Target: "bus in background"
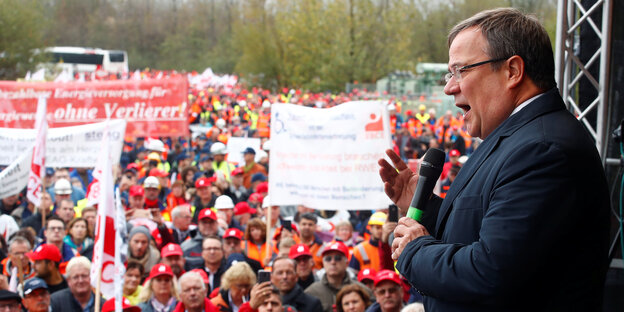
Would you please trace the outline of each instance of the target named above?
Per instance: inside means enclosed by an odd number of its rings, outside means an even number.
[[[45,67],[52,66],[56,70],[68,70],[70,74],[78,73],[95,72],[101,71],[107,73],[121,74],[129,72],[128,65],[128,61],[127,52],[122,50],[107,50],[96,48],[70,47],[49,47],[44,50],[47,55],[46,58],[48,61]]]

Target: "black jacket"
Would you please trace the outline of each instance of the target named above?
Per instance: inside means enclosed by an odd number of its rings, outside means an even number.
[[[69,288],[51,294],[50,302],[50,306],[52,309],[52,311],[77,312],[82,312],[83,310],[80,304],[74,297]],[[95,298],[93,293],[90,293],[94,300],[89,310],[90,312],[94,312],[95,302]],[[103,297],[100,301],[100,308],[103,304],[104,300]]]
[[[319,299],[305,293],[304,293],[302,288],[297,284],[295,284],[295,287],[288,293],[282,296],[282,300],[283,304],[293,306],[297,311],[302,312],[311,312],[318,311],[322,307],[321,303]]]

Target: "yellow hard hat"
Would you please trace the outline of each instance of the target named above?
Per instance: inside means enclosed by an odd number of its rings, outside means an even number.
[[[160,162],[160,157],[158,153],[154,152],[153,152],[149,154],[148,153],[147,159],[150,160],[154,160]]]
[[[419,110],[426,110],[426,106],[423,104],[422,103],[419,107]]]
[[[387,216],[385,213],[381,212],[374,212],[376,213],[372,214],[369,220],[368,225],[378,225],[382,226],[385,224],[387,217]]]

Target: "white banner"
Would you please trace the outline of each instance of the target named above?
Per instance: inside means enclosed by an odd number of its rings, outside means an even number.
[[[98,157],[102,150],[102,139],[105,126],[105,122],[69,127],[53,128],[48,129],[46,144],[45,165],[49,167],[94,167]],[[9,165],[28,149],[32,149],[36,134],[34,129],[0,128],[0,165]],[[110,120],[109,131],[111,153],[114,163],[118,162],[122,151],[126,125],[126,121],[122,119]]]
[[[358,101],[345,103],[329,109],[310,108],[288,104],[275,104],[271,106],[271,146],[269,180],[269,190],[272,205],[303,205],[317,209],[337,210],[341,209],[356,210],[368,210],[386,208],[391,202],[383,190],[383,184],[378,173],[379,167],[376,161],[385,156],[385,150],[391,147],[388,112],[384,103],[380,101]]]
[[[17,194],[28,185],[28,181],[33,150],[32,144],[29,149],[28,149],[6,168],[0,172],[0,198],[5,198]]]
[[[233,137],[229,137],[227,144],[227,152],[228,150],[227,161],[238,164],[238,166],[244,166],[245,163],[242,152],[248,147],[252,147],[257,154],[260,149],[261,139],[257,138]]]

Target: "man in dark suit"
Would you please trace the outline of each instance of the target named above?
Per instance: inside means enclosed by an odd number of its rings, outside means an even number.
[[[433,195],[425,211],[437,213],[430,224],[421,224],[409,218],[402,218],[394,233],[393,258],[398,259],[397,268],[423,296],[427,311],[514,311],[518,310],[571,311],[600,311],[603,286],[608,265],[609,231],[609,202],[608,189],[600,158],[594,144],[584,128],[567,110],[556,88],[552,48],[547,33],[537,20],[514,9],[497,9],[482,12],[455,26],[449,36],[449,72],[444,92],[455,97],[456,106],[463,110],[468,133],[484,140],[462,168],[444,200]],[[380,172],[387,195],[404,211],[409,206],[418,178],[393,151],[387,151],[394,167],[384,160],[380,160]]]

